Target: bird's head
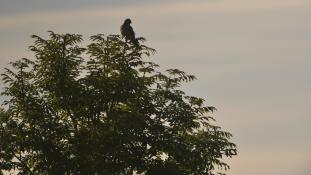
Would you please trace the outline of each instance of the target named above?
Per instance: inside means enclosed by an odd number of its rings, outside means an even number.
[[[127,18],[126,20],[125,18],[124,24],[131,24],[131,19]]]

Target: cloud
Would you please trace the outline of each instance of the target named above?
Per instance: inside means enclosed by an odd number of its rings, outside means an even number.
[[[104,6],[55,10],[0,16],[0,48],[1,56],[0,63],[7,63],[9,58],[17,56],[23,57],[28,44],[33,42],[28,36],[33,33],[45,36],[47,30],[58,32],[82,33],[86,39],[90,34],[99,33],[118,33],[120,24],[127,16],[133,18],[133,25],[137,34],[145,36],[148,40],[147,44],[157,49],[158,53],[152,58],[164,68],[175,67],[197,75],[198,80],[184,87],[192,95],[203,97],[207,97],[207,101],[219,109],[215,115],[218,124],[226,130],[232,132],[241,153],[232,162],[232,170],[227,174],[240,175],[252,174],[253,175],[266,174],[287,175],[291,174],[310,175],[308,164],[311,160],[310,143],[310,109],[308,100],[311,96],[310,70],[311,58],[310,45],[311,37],[310,33],[311,25],[305,21],[310,17],[311,0],[199,0],[197,1],[185,1],[142,3],[131,6],[126,5],[111,7]]]
[[[82,22],[85,23],[104,21],[111,21],[121,17],[122,19],[128,16],[138,17],[147,20],[151,16],[160,19],[168,15],[182,15],[180,14],[194,15],[216,13],[239,13],[256,11],[273,10],[279,10],[291,8],[301,8],[311,4],[306,0],[253,0],[217,0],[219,1],[213,0],[211,1],[199,1],[193,2],[188,1],[163,3],[146,4],[133,6],[124,6],[112,8],[107,8],[103,6],[93,8],[81,9],[77,10],[71,9],[68,11],[63,10],[61,11],[33,12],[23,14],[9,15],[4,15],[0,17],[0,29],[22,26],[31,26],[34,24],[46,25],[45,24],[61,24]]]
[[[276,175],[291,175],[295,174],[304,175],[309,175],[310,171],[308,163],[311,161],[311,155],[309,149],[295,150],[288,150],[280,147],[273,149],[266,150],[260,149],[242,149],[238,156],[233,159],[228,161],[231,166],[231,170],[228,171],[228,174],[241,175],[248,175],[246,174],[259,175],[267,174]]]

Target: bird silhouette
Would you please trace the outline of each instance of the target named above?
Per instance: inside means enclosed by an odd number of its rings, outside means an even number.
[[[135,46],[139,46],[138,38],[137,40],[135,37],[135,33],[131,25],[130,26],[131,22],[131,19],[127,18],[121,26],[120,28],[122,36],[124,37],[127,42],[128,40],[134,44]]]

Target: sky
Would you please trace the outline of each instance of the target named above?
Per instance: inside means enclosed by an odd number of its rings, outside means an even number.
[[[137,35],[147,38],[147,45],[156,49],[158,53],[150,58],[164,69],[177,68],[197,76],[198,80],[183,86],[187,94],[205,98],[207,103],[214,106],[219,110],[212,116],[217,120],[217,124],[234,135],[232,141],[238,145],[238,156],[226,161],[232,166],[227,175],[260,175],[264,174],[283,175],[311,175],[311,169],[311,60],[311,0],[195,0],[191,1],[181,0],[161,0],[157,1],[145,0],[52,0],[0,0],[0,70],[8,66],[8,62],[24,57],[34,58],[28,47],[32,43],[31,34],[46,37],[48,29],[58,33],[78,33],[84,35],[86,44],[89,36],[100,33],[111,34],[119,34],[119,27],[125,18],[131,18],[133,27]]]

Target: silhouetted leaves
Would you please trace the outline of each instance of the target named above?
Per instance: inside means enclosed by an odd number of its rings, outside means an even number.
[[[158,65],[144,60],[156,51],[144,45],[136,47],[129,43],[122,40],[120,36],[99,34],[90,37],[91,43],[85,47],[81,46],[82,36],[74,34],[57,34],[51,31],[48,40],[34,35],[35,43],[29,48],[34,52],[35,58],[31,60],[24,58],[11,64],[13,69],[6,68],[2,76],[5,87],[2,94],[7,100],[3,103],[4,107],[0,112],[0,170],[16,170],[21,174],[89,174],[120,175],[137,173],[154,175],[168,173],[175,174],[194,175],[213,174],[215,168],[226,169],[230,167],[222,161],[223,156],[230,157],[236,154],[236,146],[229,141],[232,135],[211,124],[214,119],[208,115],[216,109],[210,106],[206,106],[202,98],[188,96],[178,88],[184,83],[194,80],[195,77],[177,69],[170,69],[163,73],[158,71]]]

